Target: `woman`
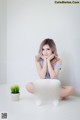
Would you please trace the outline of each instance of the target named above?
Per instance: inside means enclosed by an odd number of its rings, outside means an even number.
[[[36,66],[38,73],[40,77],[40,78],[45,79],[52,79],[54,80],[55,78],[58,79],[60,70],[61,70],[61,66],[62,62],[60,58],[58,56],[55,42],[51,39],[47,39],[43,40],[40,46],[39,53],[40,54],[36,56],[35,59]],[[69,96],[73,94],[74,92],[74,88],[71,86],[65,86],[61,88],[61,99],[64,99]],[[27,92],[34,93],[34,83],[31,82],[27,84],[26,89],[29,91]]]

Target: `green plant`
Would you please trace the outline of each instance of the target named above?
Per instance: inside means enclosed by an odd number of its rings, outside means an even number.
[[[11,93],[15,94],[20,92],[20,87],[17,85],[13,85],[15,86],[11,86]]]

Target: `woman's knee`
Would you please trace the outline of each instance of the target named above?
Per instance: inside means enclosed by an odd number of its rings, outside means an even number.
[[[34,93],[34,84],[31,82],[27,84],[26,87],[27,91],[31,93]]]
[[[71,95],[74,95],[74,90],[75,92],[74,87],[70,86],[65,86],[65,88],[62,88],[61,91],[61,97],[64,98],[62,97],[67,97]]]
[[[69,94],[72,95],[74,94],[75,90],[73,86],[69,86],[68,89]]]

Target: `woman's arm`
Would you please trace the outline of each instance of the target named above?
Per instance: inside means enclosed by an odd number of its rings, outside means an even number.
[[[39,59],[35,59],[36,66],[38,73],[40,77],[40,78],[45,79],[47,68],[47,62],[46,58],[42,58],[44,59],[44,63],[42,67],[41,68],[40,61]]]
[[[49,59],[47,59],[48,69],[50,76],[51,79],[55,78],[57,75],[60,69],[58,68],[53,69],[53,68]],[[62,61],[60,60],[56,62],[56,64],[60,64],[61,66]]]

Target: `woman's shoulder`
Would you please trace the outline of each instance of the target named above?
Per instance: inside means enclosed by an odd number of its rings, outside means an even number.
[[[56,61],[54,65],[54,69],[60,69],[61,71],[62,60],[60,59]]]
[[[62,61],[59,57],[53,64],[53,66],[60,65],[62,64]]]
[[[59,57],[55,64],[62,64],[62,61]]]
[[[42,58],[37,58],[39,59],[35,58],[35,63],[38,64],[36,63],[40,64],[44,64],[42,63],[44,62]]]
[[[53,67],[57,66],[61,66],[62,62],[63,61],[59,58],[56,59],[51,62],[53,63],[51,63]]]

